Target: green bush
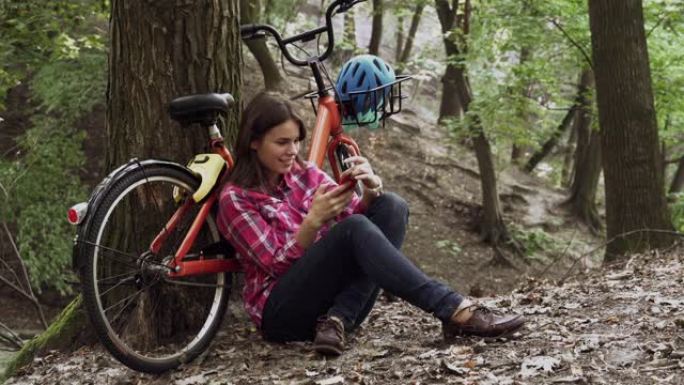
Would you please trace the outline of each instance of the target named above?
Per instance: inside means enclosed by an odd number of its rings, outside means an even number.
[[[20,253],[28,268],[33,286],[38,290],[47,287],[56,289],[63,295],[71,291],[66,281],[70,276],[71,245],[75,229],[66,222],[66,210],[69,205],[86,199],[87,195],[79,177],[79,172],[85,162],[82,146],[86,133],[74,127],[78,120],[93,109],[95,105],[104,103],[106,84],[106,52],[98,50],[86,50],[73,59],[62,59],[46,63],[34,76],[31,82],[31,96],[39,106],[31,119],[31,126],[18,140],[20,155],[16,162],[0,161],[0,181],[5,191],[2,218],[16,228],[16,238]]]
[[[542,260],[547,260],[547,255],[557,252],[558,241],[551,235],[546,232],[542,229],[536,228],[526,229],[512,224],[510,227],[511,236],[522,245],[528,258]]]

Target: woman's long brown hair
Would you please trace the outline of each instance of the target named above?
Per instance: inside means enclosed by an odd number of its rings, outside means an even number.
[[[299,140],[303,142],[306,133],[302,119],[297,115],[292,106],[288,101],[272,93],[262,92],[253,98],[243,112],[235,149],[236,162],[227,181],[243,188],[256,189],[262,189],[266,192],[270,191],[265,177],[265,173],[256,153],[250,146],[253,141],[262,139],[272,128],[291,119],[299,125]],[[295,161],[304,168],[304,162],[298,153]]]

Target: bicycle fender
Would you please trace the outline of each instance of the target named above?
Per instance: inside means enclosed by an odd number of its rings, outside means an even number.
[[[189,174],[196,178],[196,174],[191,171],[183,165],[166,160],[156,159],[138,160],[137,158],[133,158],[126,163],[122,165],[108,174],[93,190],[87,202],[88,210],[84,219],[77,227],[77,233],[73,240],[72,257],[72,270],[78,272],[84,264],[83,255],[85,244],[78,240],[84,239],[89,232],[94,214],[101,201],[108,191],[121,179],[129,173],[150,166],[163,166],[178,169],[178,170]]]
[[[189,162],[188,167],[195,175],[201,178],[201,182],[199,187],[193,195],[194,202],[199,202],[203,199],[210,193],[217,182],[221,173],[225,167],[226,164],[224,160],[220,155],[214,154],[197,154],[194,159]]]

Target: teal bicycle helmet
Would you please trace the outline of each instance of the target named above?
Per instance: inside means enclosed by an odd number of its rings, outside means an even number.
[[[381,58],[373,55],[366,55],[354,56],[343,65],[336,83],[337,92],[343,104],[353,107],[353,112],[359,115],[366,115],[370,112],[374,112],[378,107],[384,103],[384,98],[388,96],[390,87],[376,91],[375,95],[371,93],[352,95],[349,93],[360,91],[366,91],[392,83],[396,78],[394,70]],[[348,113],[352,111],[345,111]]]

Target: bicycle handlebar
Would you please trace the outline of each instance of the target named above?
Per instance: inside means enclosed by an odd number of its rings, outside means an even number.
[[[283,55],[293,64],[299,66],[307,66],[312,61],[323,61],[331,54],[334,47],[334,36],[332,22],[332,18],[335,14],[345,12],[358,3],[366,1],[367,0],[336,0],[326,9],[326,24],[313,29],[288,38],[283,39],[279,33],[273,26],[265,24],[251,24],[240,26],[241,37],[246,40],[263,37],[267,33],[271,34],[275,39]],[[301,60],[294,57],[288,50],[287,45],[300,41],[304,42],[312,40],[324,32],[327,32],[328,40],[328,46],[326,50],[322,55],[310,57],[306,60]]]

